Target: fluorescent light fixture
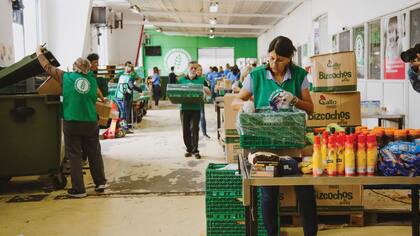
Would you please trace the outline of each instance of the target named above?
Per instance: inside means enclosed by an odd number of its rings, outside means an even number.
[[[211,39],[212,39],[216,36],[214,34],[210,34],[209,37]]]
[[[213,34],[215,30],[214,28],[210,28],[209,32]]]
[[[129,9],[130,11],[136,14],[140,14],[140,8],[136,5],[131,5]]]
[[[162,32],[162,28],[159,27],[155,30],[158,32]]]
[[[211,4],[210,2],[209,11],[211,13],[217,13],[218,11],[218,6],[219,8],[218,2],[212,2]]]
[[[217,22],[216,18],[210,18],[209,20],[209,24],[212,25],[216,25],[217,23]]]

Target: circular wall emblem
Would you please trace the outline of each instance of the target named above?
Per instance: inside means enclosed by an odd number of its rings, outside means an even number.
[[[90,83],[86,78],[80,77],[81,78],[77,78],[75,82],[75,89],[78,93],[83,94],[85,94],[89,92],[90,90]]]
[[[174,72],[178,74],[184,72],[188,71],[188,64],[192,59],[191,55],[185,50],[180,48],[174,48],[167,52],[165,56],[165,65],[168,72],[173,65],[174,67]]]

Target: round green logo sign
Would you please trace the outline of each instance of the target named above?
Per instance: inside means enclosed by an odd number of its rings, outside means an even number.
[[[167,53],[165,57],[165,65],[167,70],[170,71],[171,66],[174,66],[174,72],[177,73],[182,73],[187,71],[188,69],[188,64],[192,59],[191,60],[191,56],[186,50],[179,48],[175,48],[173,49],[172,49],[168,52]]]
[[[77,79],[76,78],[75,85],[75,89],[78,93],[83,94],[87,94],[90,90],[90,82],[85,78],[81,77]]]

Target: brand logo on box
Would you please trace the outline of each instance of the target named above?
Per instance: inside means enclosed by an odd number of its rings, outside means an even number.
[[[336,190],[338,191],[334,193],[334,192],[325,193],[321,192],[320,194],[318,191],[317,195],[317,199],[322,200],[352,200],[353,198],[353,193],[351,192],[340,192],[340,190]]]
[[[330,60],[328,60],[327,65],[327,67],[335,69],[340,69],[341,65],[340,63],[334,63]]]
[[[324,95],[320,95],[319,104],[324,105],[336,105],[337,103],[338,102],[332,99],[327,99]]]
[[[350,112],[346,112],[342,111],[343,112],[339,112],[336,110],[332,113],[317,113],[315,112],[307,117],[310,120],[349,120],[350,118]]]

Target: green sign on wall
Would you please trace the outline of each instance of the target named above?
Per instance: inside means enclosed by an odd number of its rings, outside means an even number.
[[[164,61],[166,70],[169,71],[172,66],[174,66],[174,70],[175,74],[186,73],[188,69],[188,64],[192,59],[191,55],[185,50],[181,48],[175,48],[170,50],[166,53]]]

